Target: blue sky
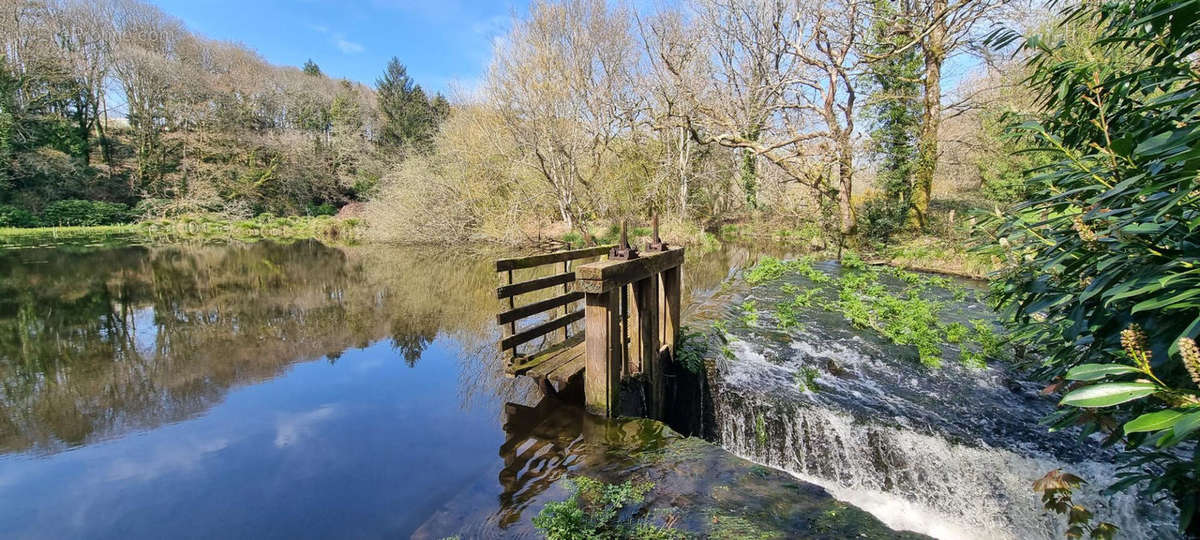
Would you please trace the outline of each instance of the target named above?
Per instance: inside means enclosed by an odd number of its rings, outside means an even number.
[[[513,13],[525,14],[524,2],[476,0],[444,0],[422,1],[390,0],[352,0],[340,2],[331,0],[150,0],[165,12],[182,20],[190,30],[205,37],[242,43],[261,54],[270,63],[299,66],[310,57],[331,77],[346,78],[372,86],[390,58],[396,55],[408,68],[409,74],[426,89],[448,94],[455,83],[469,90],[477,85],[484,72],[492,50],[492,40],[509,29]]]

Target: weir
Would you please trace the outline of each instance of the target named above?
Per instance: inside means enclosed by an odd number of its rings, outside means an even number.
[[[495,318],[504,331],[499,348],[506,357],[506,373],[511,376],[526,376],[537,380],[544,393],[555,393],[554,383],[564,387],[580,375],[583,379],[583,400],[588,412],[607,417],[618,416],[622,384],[635,381],[645,385],[645,416],[662,420],[665,406],[665,368],[674,359],[674,347],[679,333],[684,249],[668,247],[659,237],[655,218],[652,242],[640,252],[629,245],[624,224],[619,244],[497,260],[496,269],[503,279],[496,296],[508,302],[508,309]],[[518,305],[517,296],[540,293],[539,298],[547,295],[548,290],[559,294]],[[514,281],[514,270],[531,269],[535,277],[519,282]],[[517,321],[533,319],[534,325],[518,329]],[[552,267],[550,275],[537,275],[540,267]],[[607,257],[573,267],[572,262]],[[583,307],[572,310],[582,300]]]

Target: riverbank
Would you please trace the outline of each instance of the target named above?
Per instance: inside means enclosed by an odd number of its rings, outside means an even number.
[[[218,242],[234,241],[249,242],[267,239],[284,242],[306,239],[313,239],[335,244],[354,244],[361,241],[364,222],[354,218],[343,219],[327,216],[305,217],[279,217],[263,215],[255,218],[243,220],[229,220],[203,216],[184,216],[176,218],[149,220],[136,223],[119,225],[19,228],[0,228],[0,248],[67,246],[116,246],[135,243]]]

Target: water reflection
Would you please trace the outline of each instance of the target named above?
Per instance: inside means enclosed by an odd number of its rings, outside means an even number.
[[[231,247],[163,248],[133,247],[93,251],[29,250],[3,253],[0,263],[0,451],[52,451],[188,418],[218,403],[231,387],[274,378],[293,364],[324,357],[335,363],[343,351],[387,339],[396,356],[412,367],[439,333],[448,333],[481,357],[490,341],[489,314],[494,301],[494,278],[483,259],[455,261],[427,251],[379,247],[334,249],[313,241],[286,245],[267,243]],[[479,384],[480,374],[471,374],[468,389]]]
[[[490,257],[431,249],[373,246],[333,248],[314,242],[282,244],[0,251],[0,522],[11,537],[179,537],[402,536],[471,525],[479,533],[519,536],[532,533],[527,517],[535,501],[564,495],[554,481],[588,463],[603,463],[643,437],[588,418],[580,409],[535,402],[537,391],[526,379],[506,379],[495,354],[496,275]],[[689,257],[684,283],[700,298],[719,286],[733,264],[754,259],[754,250],[737,248]]]

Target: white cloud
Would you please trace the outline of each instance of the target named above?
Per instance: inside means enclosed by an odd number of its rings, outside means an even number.
[[[361,44],[347,40],[339,36],[335,36],[334,41],[335,46],[341,51],[346,54],[355,54],[363,52],[365,49]]]
[[[281,417],[276,426],[276,436],[274,441],[275,447],[282,448],[290,445],[304,437],[310,435],[316,425],[338,415],[337,406],[327,404],[309,412],[293,414]]]

